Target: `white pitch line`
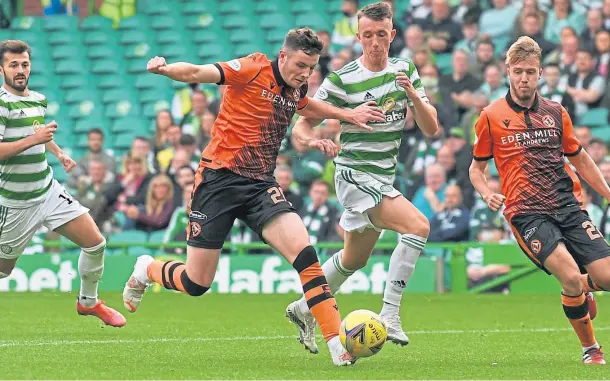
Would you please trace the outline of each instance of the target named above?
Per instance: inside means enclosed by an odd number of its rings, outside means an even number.
[[[226,337],[208,338],[204,337],[188,338],[161,338],[139,339],[119,339],[97,340],[52,340],[0,341],[0,348],[21,347],[52,346],[62,346],[90,344],[139,344],[160,343],[183,342],[221,342],[244,341],[269,340],[275,340],[296,339],[295,335],[290,336],[286,335],[279,335],[275,336],[244,336]],[[408,331],[407,334],[420,335],[466,334],[501,334],[524,333],[550,333],[557,332],[572,331],[572,328],[534,328],[528,329],[524,328],[522,329],[500,329],[478,330],[430,330]],[[605,331],[610,330],[610,327],[596,327],[595,331]]]

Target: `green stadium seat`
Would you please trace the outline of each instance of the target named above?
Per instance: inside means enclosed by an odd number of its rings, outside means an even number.
[[[123,230],[123,231],[111,234],[108,241],[111,243],[144,243],[148,242],[147,233],[142,231],[136,230]]]
[[[119,118],[115,119],[111,126],[111,130],[113,134],[129,132],[130,131],[141,131],[146,130],[146,125],[142,118],[138,117],[126,117],[124,118]]]
[[[124,31],[127,30],[147,30],[149,27],[149,20],[148,16],[144,15],[136,15],[131,17],[121,19],[119,23],[118,30]]]
[[[65,76],[59,78],[60,86],[63,90],[85,87],[92,83],[95,83],[93,79],[90,75],[82,73],[78,73],[77,75],[73,75]]]
[[[155,46],[147,42],[143,42],[136,44],[127,46],[124,51],[124,57],[129,59],[138,58],[147,58],[152,56],[152,52],[157,49]]]
[[[317,30],[327,28],[331,25],[329,20],[325,17],[324,17],[317,13],[304,13],[296,16],[295,23],[294,25],[297,27],[309,27],[313,29],[313,30]]]
[[[259,14],[272,13],[282,12],[283,10],[283,4],[277,3],[278,2],[266,1],[259,1],[255,6],[255,10],[254,8],[255,13]]]
[[[102,117],[102,111],[101,106],[97,105],[90,101],[84,101],[70,106],[69,111],[69,117],[73,119],[80,119],[88,117]]]
[[[192,0],[184,3],[182,9],[182,13],[186,15],[198,15],[208,13],[217,14],[219,7],[217,1],[210,1],[204,2],[202,1]]]
[[[100,99],[100,95],[97,91],[93,91],[90,89],[84,88],[79,89],[70,90],[65,93],[64,101],[69,105],[82,102],[83,101],[89,101],[99,103]]]
[[[120,75],[123,71],[122,67],[121,62],[115,59],[100,59],[102,60],[97,60],[93,62],[91,70],[92,74],[111,74]]]
[[[59,166],[53,167],[53,178],[60,183],[64,183],[68,180],[69,176],[60,164]]]
[[[286,35],[286,31],[278,29],[272,29],[267,32],[266,39],[267,42],[273,44],[280,42],[283,43],[284,40]]]
[[[586,111],[582,116],[578,118],[578,124],[581,125],[591,127],[606,125],[608,122],[608,109],[604,108],[596,108]]]
[[[160,45],[175,44],[183,44],[189,41],[190,37],[184,32],[176,30],[167,30],[157,34],[157,41]]]
[[[141,109],[138,103],[125,100],[121,100],[121,101],[107,105],[105,113],[105,116],[111,119],[115,119],[130,116],[139,116],[141,113]]]
[[[598,126],[596,127],[591,129],[591,132],[593,137],[601,139],[606,142],[606,144],[610,143],[610,125],[604,125],[602,126]]]
[[[201,44],[213,42],[217,42],[225,36],[224,32],[213,30],[215,29],[202,29],[196,31],[192,36],[192,40],[194,43]]]
[[[72,146],[72,139],[70,139],[74,137],[68,137],[65,135],[61,134],[56,134],[53,139],[55,143],[65,151],[66,149],[63,147],[69,148],[73,147]],[[55,155],[49,154],[50,155],[54,156]]]
[[[157,113],[162,110],[171,109],[171,103],[165,100],[159,100],[159,101],[148,103],[144,105],[143,114],[144,116],[148,118],[152,118],[156,117]]]
[[[77,134],[76,144],[75,142],[74,147],[83,149],[88,148],[88,138],[87,134],[79,134],[78,136]]]
[[[115,74],[108,74],[106,75],[101,75],[96,77],[97,79],[95,82],[98,88],[106,90],[108,89],[121,87],[125,86],[127,78],[119,76]]]
[[[17,31],[13,36],[17,35],[20,40],[24,41],[33,47],[40,45],[47,45],[45,34],[38,32],[29,30]]]
[[[160,15],[154,16],[151,20],[151,28],[156,31],[165,30],[172,30],[176,28],[180,25],[180,27],[183,21],[181,16],[180,19],[173,16],[169,15]]]
[[[234,55],[237,57],[244,57],[250,54],[264,50],[265,50],[265,45],[251,43],[247,43],[245,44],[235,45],[234,48]]]
[[[74,124],[74,133],[78,134],[87,133],[92,129],[97,128],[101,129],[105,135],[109,135],[111,131],[110,130],[110,125],[109,121],[105,118],[99,118],[85,118],[77,120]]]
[[[248,26],[252,24],[252,18],[241,14],[235,15],[226,15],[222,20],[222,24],[225,29],[244,29],[248,28]]]
[[[79,57],[81,55],[82,49],[80,46],[68,45],[61,45],[54,48],[51,53],[51,57],[55,60],[67,59]]]
[[[293,1],[290,7],[290,10],[292,14],[297,15],[304,13],[308,13],[317,12],[319,11],[319,4],[315,2],[311,1]]]
[[[179,45],[164,45],[160,47],[159,51],[160,55],[166,58],[170,61],[173,61],[176,57],[180,57],[186,55],[191,47],[187,48],[183,43]]]
[[[123,133],[115,134],[115,141],[113,145],[113,149],[117,150],[124,149],[130,149],[132,143],[135,138],[136,137],[137,137],[139,132],[130,131]]]
[[[163,88],[157,88],[153,89],[146,89],[139,92],[139,98],[141,103],[147,103],[155,101],[164,100],[171,101],[173,97],[174,93],[171,89],[164,90]],[[177,82],[185,85],[187,85],[182,82]],[[173,81],[176,82],[178,81]]]
[[[168,88],[170,85],[170,80],[167,78],[159,75],[155,75],[150,73],[146,73],[144,74],[140,74],[136,76],[135,87],[139,90],[143,89],[158,88]]]
[[[205,59],[213,57],[218,57],[224,54],[228,49],[226,47],[220,44],[208,44],[210,45],[205,45],[200,47],[198,53],[198,57],[202,58],[200,59]]]
[[[58,62],[55,69],[55,73],[60,75],[77,74],[85,73],[89,71],[88,65],[86,61],[81,59],[70,59],[64,60]]]
[[[58,158],[54,155],[47,151],[46,154],[46,156],[48,164],[52,166],[61,165],[61,164]]]
[[[102,45],[94,45],[89,47],[87,51],[87,58],[94,61],[96,60],[105,59],[109,57],[116,57],[121,55],[116,53],[119,51],[120,53],[120,46]]]
[[[120,35],[119,42],[124,45],[141,44],[139,43],[151,42],[151,37],[150,33],[148,33],[142,30],[126,30]]]
[[[16,17],[11,20],[10,29],[18,31],[26,30],[35,31],[41,31],[43,25],[41,17],[24,16],[26,17]]]
[[[137,4],[142,6],[142,12],[149,15],[165,15],[173,13],[173,9],[170,5],[166,3],[162,3],[156,0],[152,2],[149,2],[140,0]]]
[[[328,13],[333,13],[339,11],[340,13],[343,0],[326,0],[325,2],[326,8]]]
[[[106,104],[119,102],[125,100],[129,101],[131,103],[137,103],[138,99],[136,94],[133,89],[125,88],[118,88],[116,89],[111,89],[104,92],[102,96],[102,103]]]
[[[56,16],[48,17],[44,18],[43,28],[47,32],[60,31],[58,30],[69,31],[75,32],[78,28],[79,20],[78,16],[61,15],[54,15]]]
[[[166,232],[163,230],[158,230],[160,231],[155,231],[150,233],[148,238],[148,242],[151,243],[160,244],[164,242],[164,240]]]
[[[66,31],[54,31],[49,36],[48,41],[50,45],[80,45],[82,41],[82,34],[78,33]]]
[[[218,9],[218,13],[224,17],[226,17],[229,15],[249,13],[254,9],[253,3],[247,0],[226,0],[221,2]]]
[[[273,14],[266,14],[261,16],[259,25],[261,29],[265,30],[278,29],[283,30],[285,34],[289,29],[293,27],[286,16],[278,13]]]
[[[127,67],[127,73],[132,74],[138,74],[147,72],[147,65],[148,59],[146,58],[138,58],[140,59],[135,59],[129,60]]]
[[[452,68],[452,54],[450,53],[446,53],[444,54],[440,54],[436,55],[436,64],[439,69],[439,70],[443,75],[451,73],[453,69]]]
[[[112,33],[101,31],[89,31],[84,33],[83,41],[85,45],[104,45],[102,44],[111,45],[116,45],[118,40],[116,36],[116,32],[110,32]]]
[[[0,40],[8,40],[13,39],[14,35],[13,31],[9,29],[0,29]]]
[[[81,29],[87,31],[106,31],[112,34],[113,24],[112,20],[106,17],[102,16],[98,16],[94,15],[95,16],[89,16],[84,19],[83,20],[80,26]]]
[[[220,25],[220,18],[215,18],[212,14],[206,13],[201,14],[189,16],[186,17],[186,24],[187,28],[192,29],[212,28],[219,29]]]
[[[35,91],[41,92],[45,92],[45,89],[51,89],[55,90],[59,85],[59,79],[57,76],[41,75],[37,75],[32,77],[31,75],[28,83],[28,87]]]
[[[264,38],[260,31],[254,30],[237,29],[229,32],[229,42],[232,44],[236,44],[250,42],[254,42],[259,41],[264,39]]]

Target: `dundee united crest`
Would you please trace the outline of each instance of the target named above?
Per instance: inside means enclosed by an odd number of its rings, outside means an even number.
[[[551,128],[555,127],[555,122],[554,118],[549,115],[545,115],[542,119],[543,122],[545,126]]]
[[[530,245],[533,252],[533,253],[537,254],[541,251],[542,245],[540,241],[538,240],[533,240]]]

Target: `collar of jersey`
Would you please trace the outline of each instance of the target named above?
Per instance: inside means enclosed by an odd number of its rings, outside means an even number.
[[[275,59],[271,64],[274,76],[275,79],[279,86],[284,87],[290,87],[285,81],[281,75],[279,68],[279,64],[278,59]]]
[[[537,112],[539,104],[538,94],[535,95],[535,99],[531,107],[527,108],[517,104],[512,98],[510,94],[510,89],[507,93],[505,98],[508,104],[511,108],[513,110],[518,113],[521,112],[530,111]]]

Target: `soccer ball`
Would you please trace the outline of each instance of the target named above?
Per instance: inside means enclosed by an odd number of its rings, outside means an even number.
[[[339,334],[340,340],[342,344],[350,354],[356,357],[368,357],[372,356],[380,351],[385,343],[387,338],[387,330],[379,315],[371,311],[362,309],[353,311],[346,316],[342,322]]]

